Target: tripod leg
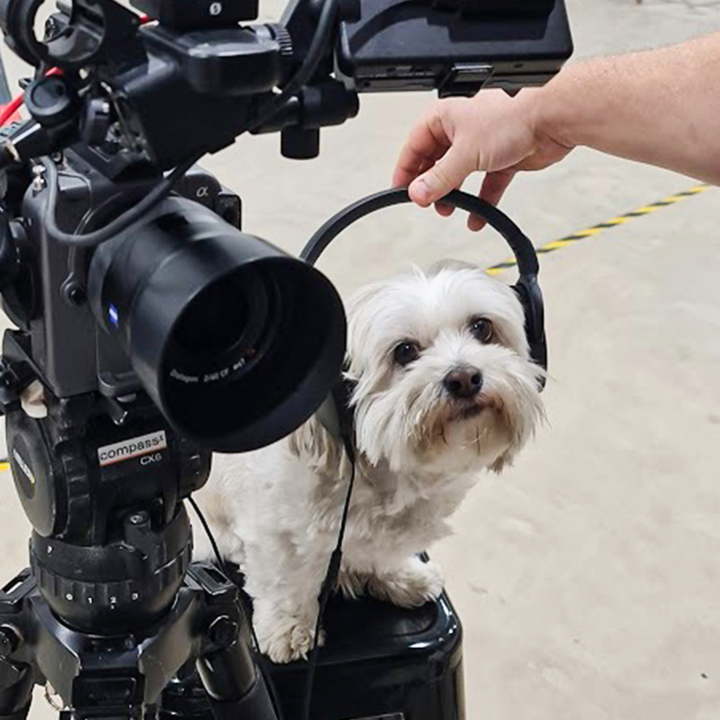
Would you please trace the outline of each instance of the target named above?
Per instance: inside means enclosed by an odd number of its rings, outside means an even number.
[[[33,673],[28,665],[12,663],[5,658],[0,658],[0,720],[25,720],[28,714],[32,698],[32,692],[34,684]]]
[[[197,668],[210,701],[213,715],[216,720],[278,720],[265,682],[253,660],[247,643],[243,637],[238,625],[227,618],[220,617],[211,628],[211,634],[220,632],[226,636],[227,643],[223,647],[200,658],[197,663]]]
[[[214,720],[210,706],[208,696],[196,672],[195,661],[192,661],[178,672],[177,676],[169,682],[163,691],[158,713],[158,720]]]

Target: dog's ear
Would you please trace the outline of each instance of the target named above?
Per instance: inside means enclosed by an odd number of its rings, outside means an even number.
[[[289,438],[290,451],[312,470],[319,474],[328,475],[339,477],[341,472],[344,453],[342,446],[325,428],[314,415],[305,423],[291,434]]]

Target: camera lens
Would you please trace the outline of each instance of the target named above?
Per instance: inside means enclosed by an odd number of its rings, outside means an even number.
[[[247,334],[248,321],[252,318],[257,318],[259,308],[250,309],[248,300],[245,296],[244,289],[234,278],[228,278],[205,290],[193,305],[185,311],[178,324],[176,343],[179,350],[193,356],[209,353],[219,353],[223,354],[240,343]],[[265,312],[262,317],[257,322],[265,323]]]
[[[171,366],[165,369],[171,376],[203,374],[207,375],[218,374],[218,380],[230,378],[238,371],[246,369],[249,362],[261,355],[266,343],[276,329],[277,319],[278,290],[273,283],[263,282],[256,272],[239,272],[230,275],[204,289],[182,314],[173,333],[168,355],[171,359]]]
[[[331,283],[317,270],[257,238],[239,232],[202,205],[180,198],[169,198],[143,224],[103,244],[94,255],[89,274],[89,297],[93,311],[103,327],[122,344],[143,386],[177,431],[206,449],[227,452],[247,451],[274,442],[295,429],[319,407],[340,371],[345,347],[345,318],[341,302]]]

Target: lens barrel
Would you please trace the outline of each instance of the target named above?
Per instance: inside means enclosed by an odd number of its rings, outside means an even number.
[[[282,438],[305,421],[320,406],[340,372],[345,349],[346,324],[342,302],[329,280],[314,268],[254,236],[241,233],[203,205],[174,196],[164,201],[147,219],[100,246],[93,257],[89,273],[88,294],[92,310],[102,327],[120,342],[142,384],[176,431],[206,449],[221,452],[239,452],[258,448]]]

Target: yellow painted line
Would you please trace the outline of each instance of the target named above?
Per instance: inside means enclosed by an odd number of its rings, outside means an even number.
[[[0,464],[0,472],[4,472],[10,470],[10,466],[9,463],[5,462],[1,463]]]
[[[560,240],[553,242],[549,243],[543,246],[546,249],[555,249],[568,246],[575,242],[571,240]]]
[[[637,218],[646,216],[663,208],[688,199],[698,194],[708,191],[712,186],[704,184],[693,187],[682,193],[669,196],[658,202],[645,205],[629,213],[614,217],[607,221],[579,231],[536,248],[537,254],[543,254],[555,251],[575,244],[588,238],[597,236],[608,230],[627,223]],[[517,265],[515,258],[511,258],[494,265],[486,270],[489,275],[496,276],[504,271]]]

